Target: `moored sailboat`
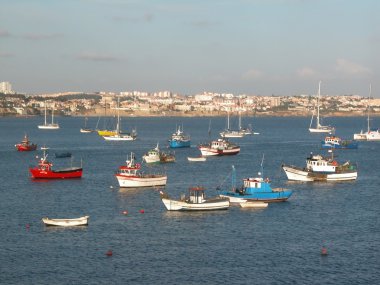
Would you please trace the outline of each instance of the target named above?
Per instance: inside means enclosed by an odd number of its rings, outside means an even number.
[[[51,130],[58,129],[60,128],[58,123],[54,123],[54,109],[53,107],[52,112],[51,123],[47,123],[47,109],[46,102],[43,104],[45,105],[44,112],[44,124],[42,125],[38,125],[39,130],[40,129],[44,129]]]
[[[321,81],[319,81],[318,95],[317,100],[317,112],[316,123],[315,127],[312,127],[314,116],[314,111],[313,113],[310,124],[309,128],[309,132],[314,133],[333,133],[335,130],[335,128],[330,126],[324,126],[320,124],[320,93]]]

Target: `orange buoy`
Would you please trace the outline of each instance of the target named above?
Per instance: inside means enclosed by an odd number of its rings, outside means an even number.
[[[114,255],[113,254],[112,250],[108,250],[106,253],[106,255],[110,257],[110,256]]]
[[[321,255],[323,256],[327,256],[328,255],[327,250],[325,247],[322,247],[321,251]]]
[[[122,213],[125,215],[129,214],[128,213],[127,209],[126,211],[125,209]]]
[[[140,209],[139,212],[143,214],[144,213],[145,213],[144,209]]]

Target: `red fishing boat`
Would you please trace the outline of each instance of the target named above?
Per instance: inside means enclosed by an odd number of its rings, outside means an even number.
[[[46,151],[49,148],[41,148],[43,151],[43,156],[39,161],[37,166],[29,168],[30,173],[32,174],[32,178],[37,179],[58,179],[77,178],[81,178],[82,176],[82,167],[71,167],[53,170],[52,168],[53,164],[48,161]]]
[[[36,150],[37,146],[37,145],[30,142],[27,135],[25,134],[24,138],[21,143],[15,145],[16,149],[19,151],[32,151]]]

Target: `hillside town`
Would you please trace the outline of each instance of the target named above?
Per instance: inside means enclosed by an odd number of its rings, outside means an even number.
[[[68,92],[44,94],[21,94],[13,90],[10,82],[0,82],[0,116],[30,116],[43,114],[45,107],[50,110],[54,110],[56,115],[67,116],[102,116],[112,115],[119,101],[119,109],[123,111],[122,115],[145,116],[225,116],[226,112],[235,113],[240,112],[246,115],[265,116],[308,116],[314,111],[318,98],[316,94],[305,94],[289,96],[259,96],[252,94],[239,94],[206,92],[190,95],[184,95],[168,91],[156,92],[127,91],[119,92]],[[380,114],[380,99],[376,99],[357,95],[331,95],[321,94],[320,103],[320,109],[322,114],[330,116],[360,116],[370,109],[373,115]]]

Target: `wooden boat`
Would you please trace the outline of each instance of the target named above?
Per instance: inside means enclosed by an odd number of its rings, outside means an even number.
[[[53,164],[48,161],[46,151],[48,148],[45,147],[40,149],[44,150],[43,151],[43,157],[39,160],[38,165],[34,167],[30,167],[29,170],[31,174],[33,179],[62,179],[77,178],[81,178],[82,176],[82,171],[83,171],[82,167],[71,167],[53,170],[55,169],[52,168]]]
[[[115,175],[118,181],[120,187],[134,188],[141,187],[165,186],[167,182],[167,174],[156,174],[140,173],[141,164],[135,163],[135,157],[133,153],[131,153],[130,159],[126,161],[127,164],[119,167],[118,171]]]
[[[264,202],[256,201],[249,201],[245,202],[241,202],[239,203],[240,207],[245,208],[264,208],[268,207],[268,203]]]
[[[176,158],[175,157],[175,153],[173,152],[160,152],[160,162],[163,163],[168,163],[175,162]]]
[[[80,226],[88,225],[89,216],[83,216],[83,217],[71,219],[51,219],[47,217],[43,218],[42,217],[42,222],[47,226],[59,226],[63,227]]]
[[[21,143],[15,145],[16,149],[19,151],[33,151],[37,149],[37,145],[30,142],[27,135],[25,134],[24,138],[21,142]]]
[[[176,200],[172,199],[165,193],[161,191],[160,192],[161,199],[168,211],[198,211],[221,210],[225,210],[229,208],[230,204],[228,199],[224,198],[217,197],[208,199],[206,199],[204,189],[203,187],[190,187],[189,190],[189,196],[186,198],[180,200]]]
[[[214,156],[231,155],[235,155],[239,153],[241,148],[237,145],[230,142],[225,138],[220,138],[211,142],[207,144],[200,144],[198,147],[202,154],[202,156]]]
[[[325,157],[321,155],[313,155],[312,152],[308,158],[307,156],[305,169],[297,166],[283,164],[282,167],[286,174],[289,180],[302,181],[338,181],[357,180],[357,169],[356,165],[351,163],[348,161],[342,164],[339,163],[334,159],[332,150],[329,150],[332,154],[331,158]]]
[[[193,162],[202,162],[206,161],[206,157],[200,156],[198,157],[187,157],[188,161]]]

